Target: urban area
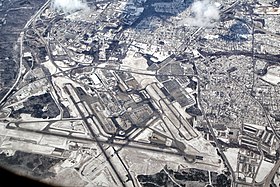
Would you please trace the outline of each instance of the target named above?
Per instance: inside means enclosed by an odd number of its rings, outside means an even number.
[[[274,0],[80,0],[0,0],[0,166],[22,175],[56,186],[117,187],[162,187],[166,186],[177,187],[280,187],[280,0]]]

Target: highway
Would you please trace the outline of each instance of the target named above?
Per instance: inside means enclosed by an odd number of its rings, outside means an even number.
[[[82,111],[77,104],[75,100],[72,95],[68,93],[76,108],[79,112],[82,119],[86,125],[93,139],[93,141],[97,143],[103,154],[119,180],[122,184],[124,186],[126,186],[125,182],[124,184],[122,178],[111,161],[109,155],[105,152],[107,151],[103,148],[103,144],[112,145],[117,145],[116,141],[118,141],[115,137],[114,141],[112,143],[104,142],[99,141],[95,133],[86,119],[86,117]],[[134,70],[130,68],[122,66],[113,66],[104,67],[96,66],[92,65],[94,66],[89,66],[98,69],[112,70],[117,71],[133,73],[139,74],[147,76],[157,76],[157,71],[156,73],[152,72],[147,72],[146,70],[142,70],[136,69]],[[158,149],[152,148],[150,143],[149,146],[145,145],[143,147],[139,147],[139,143],[138,141],[136,145],[135,142],[130,140],[130,143],[126,142],[123,144],[118,144],[122,147],[130,147],[139,148],[145,150],[154,151],[158,151],[162,153],[168,153],[181,155],[181,153],[172,152],[163,150],[162,148]],[[77,67],[73,68],[70,70],[63,71],[56,63],[55,65],[50,48],[50,43],[45,41],[41,36],[41,39],[45,45],[49,58],[52,63],[55,67],[61,71],[56,74],[61,74],[61,73],[65,76],[70,78],[71,79],[69,75],[65,73],[69,72],[74,69],[82,68],[84,67]],[[129,178],[133,178],[132,177],[128,169],[121,159],[120,161],[121,161],[123,166],[126,170],[128,172]],[[167,75],[172,76],[179,76],[181,75],[169,74]],[[117,155],[120,160],[118,153],[115,149],[115,154]],[[195,157],[195,155],[194,155],[190,155],[188,156]],[[185,74],[181,76],[188,76]],[[53,76],[55,75],[51,75],[49,76]],[[144,144],[142,143],[140,142],[140,144]],[[187,156],[186,153],[185,156]],[[134,181],[131,182],[134,183]]]
[[[110,166],[116,175],[119,181],[122,185],[124,187],[126,187],[126,185],[123,180],[121,176],[112,162],[109,155],[107,153],[102,144],[98,139],[98,138],[93,130],[91,126],[88,122],[86,118],[86,117],[81,109],[77,104],[75,100],[72,95],[71,95],[69,90],[66,87],[66,91],[68,91],[68,93],[67,93],[74,104],[76,109],[77,109],[79,113],[87,127],[88,130],[94,141],[95,141],[102,152]],[[129,173],[128,174],[129,176]]]
[[[222,149],[222,147],[219,143],[217,138],[212,127],[212,126],[207,117],[204,109],[201,103],[201,95],[200,80],[201,79],[197,78],[198,82],[198,86],[197,84],[198,90],[198,95],[197,97],[200,108],[206,122],[214,141],[215,142],[219,152],[222,158],[225,163],[225,164],[229,170],[230,174],[231,172],[231,176],[232,186],[235,182],[236,178],[235,173],[232,167],[224,153]]]
[[[26,24],[23,29],[24,31],[20,33],[19,41],[20,45],[20,53],[19,66],[19,70],[17,78],[15,82],[8,92],[0,101],[0,110],[3,107],[7,99],[12,93],[15,90],[19,83],[21,78],[23,75],[22,71],[23,69],[23,50],[23,42],[25,33],[24,32],[33,22],[49,5],[51,1],[52,0],[48,0],[37,12],[34,16],[31,17],[31,18]]]
[[[78,111],[79,112],[82,119],[86,125],[93,139],[97,144],[105,157],[108,163],[109,164],[119,180],[121,185],[125,187],[126,185],[120,175],[111,161],[109,156],[103,146],[101,142],[97,139],[96,135],[88,123],[86,119],[86,118],[81,110],[76,103],[75,106]],[[1,104],[0,106],[2,107],[4,103],[4,102],[11,94],[15,89],[18,84],[19,83],[22,76],[22,59],[23,53],[22,55],[23,47],[24,32],[22,32],[20,36],[20,69],[19,74],[16,81],[12,87],[9,91],[2,99],[0,103]],[[46,7],[48,7],[51,1],[52,0],[48,0],[39,10],[26,24],[24,28],[25,31],[40,14],[44,11]],[[61,70],[53,61],[52,59],[52,55],[49,48],[49,42],[46,43],[44,39],[39,35],[41,39],[45,44],[46,49],[48,54],[51,61],[57,68]],[[75,103],[73,96],[70,95],[71,100]],[[66,77],[67,75],[63,73]],[[128,175],[130,175],[129,172]]]
[[[184,150],[180,150],[178,145],[171,147],[163,146],[159,147],[158,145],[136,141],[134,140],[146,127],[133,136],[126,140],[115,137],[111,140],[104,136],[104,140],[99,138],[87,120],[90,116],[86,115],[77,101],[68,89],[68,94],[78,112],[81,117],[76,119],[62,119],[63,121],[82,120],[85,124],[92,138],[85,138],[74,136],[70,131],[69,135],[65,135],[48,131],[49,127],[42,131],[26,129],[18,126],[13,128],[23,132],[32,132],[40,134],[50,135],[67,138],[73,140],[97,144],[109,165],[117,177],[122,186],[127,186],[124,182],[124,178],[125,174],[121,174],[116,168],[115,163],[112,162],[111,157],[103,146],[105,145],[112,146],[115,154],[121,162],[123,167],[127,172],[128,178],[132,178],[129,170],[124,162],[118,153],[123,147],[127,148],[136,149],[154,152],[193,158],[198,155],[185,153]],[[186,132],[184,138],[187,141],[198,136],[191,126],[178,111],[171,103],[166,100],[166,98],[161,96],[158,85],[151,85],[152,93],[156,93],[155,95],[151,94],[151,95],[158,105],[163,114],[160,118],[163,122],[172,136],[173,140],[181,138],[173,133],[175,132],[181,135],[182,131]],[[46,40],[38,33],[45,46],[51,62],[60,72],[34,80],[37,81],[42,79],[61,75],[67,77],[75,82],[78,82],[71,78],[70,74],[72,70],[91,67],[94,69],[98,69],[123,72],[135,74],[139,74],[145,76],[163,76],[180,77],[195,76],[191,74],[159,74],[158,71],[153,72],[142,69],[135,69],[130,67],[126,67],[122,65],[116,66],[108,66],[92,65],[76,67],[67,70],[63,70],[54,62],[50,46],[50,42]],[[236,54],[250,56],[252,57],[252,62],[255,70],[255,62],[256,58],[268,60],[275,62],[280,60],[278,55],[260,54],[256,53],[254,49],[255,43],[253,31],[252,36],[252,46],[251,51],[238,51],[210,53],[201,51],[203,55],[208,56],[231,55]],[[201,101],[200,78],[196,76],[198,83],[198,102],[211,134],[212,135],[223,160],[231,174],[233,185],[236,181],[236,177],[234,171],[222,150],[222,147],[218,141],[211,124],[207,118]],[[13,93],[16,89],[23,75],[22,55],[23,48],[23,44],[25,33],[21,32],[19,37],[20,47],[20,53],[19,72],[15,82],[7,94],[0,100],[0,108],[4,106],[5,102]],[[191,35],[186,37],[185,41],[177,49],[176,55],[183,54],[187,47],[199,34],[204,29],[200,27]],[[24,30],[26,30],[34,21],[50,4],[51,0],[48,0],[32,18],[25,25]],[[278,161],[263,183],[268,187],[270,182],[280,165],[280,161]],[[271,123],[267,113],[261,103],[251,97],[256,102],[257,102],[264,111],[269,124],[278,140],[280,140],[280,136],[276,132],[274,127]],[[55,122],[60,120],[36,120],[32,121],[17,121],[14,123],[52,122]],[[235,7],[239,2],[239,0],[224,11],[224,13]],[[253,29],[264,30],[260,28],[256,28],[252,25]],[[57,106],[61,108],[58,102],[55,99]],[[133,186],[137,186],[132,179]],[[154,98],[158,96],[158,100]],[[254,71],[252,76],[255,76]],[[172,180],[174,179],[169,176]]]

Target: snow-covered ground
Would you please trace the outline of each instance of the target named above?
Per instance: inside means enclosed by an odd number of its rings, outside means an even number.
[[[271,170],[274,166],[274,164],[266,161],[264,160],[263,160],[260,166],[259,171],[256,177],[256,182],[260,182],[265,179],[265,177],[269,174]]]

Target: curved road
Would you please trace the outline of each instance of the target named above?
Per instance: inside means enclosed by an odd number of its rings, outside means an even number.
[[[35,15],[31,17],[31,18],[26,24],[23,29],[23,32],[20,33],[20,38],[19,36],[20,44],[20,56],[19,67],[19,71],[18,76],[15,82],[8,92],[0,101],[0,109],[2,108],[5,103],[5,102],[7,99],[16,88],[23,74],[22,70],[23,70],[22,60],[23,54],[23,48],[24,32],[33,22],[49,5],[51,1],[52,0],[48,0],[37,12]]]

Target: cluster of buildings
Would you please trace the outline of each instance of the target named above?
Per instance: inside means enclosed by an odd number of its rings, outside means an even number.
[[[95,103],[90,104],[100,123],[104,128],[105,132],[109,134],[115,134],[120,133],[119,135],[129,134],[134,127],[138,126],[143,127],[151,118],[155,117],[157,112],[155,110],[149,99],[149,97],[145,90],[141,90],[138,82],[129,72],[115,71],[110,70],[110,64],[103,69],[103,68],[90,71],[87,74],[84,70],[82,76],[79,72],[79,70],[73,72],[73,78],[85,84],[87,89],[90,89],[86,91],[95,97]]]
[[[24,75],[22,83],[8,104],[15,110],[24,109],[23,100],[49,91],[60,112],[69,111],[68,118],[60,114],[61,123],[54,121],[41,126],[48,135],[40,135],[48,139],[51,134],[56,138],[49,138],[46,149],[41,141],[36,140],[33,146],[42,146],[37,150],[59,157],[67,158],[62,167],[74,167],[80,174],[98,182],[103,178],[113,181],[115,176],[111,176],[116,171],[106,168],[114,160],[114,165],[123,173],[129,173],[127,167],[135,168],[137,163],[122,164],[133,157],[121,148],[131,146],[145,152],[153,151],[165,156],[170,154],[188,166],[194,165],[217,170],[223,168],[217,149],[226,153],[234,150],[232,155],[228,154],[222,159],[228,159],[230,163],[235,162],[232,166],[237,181],[250,184],[257,180],[262,181],[258,171],[262,169],[262,164],[275,163],[279,160],[279,134],[280,128],[276,128],[279,123],[279,84],[274,84],[271,77],[279,79],[279,72],[270,66],[275,64],[278,56],[276,48],[279,44],[277,32],[268,37],[273,30],[267,31],[274,26],[269,18],[279,12],[277,7],[253,6],[254,15],[249,15],[244,7],[252,5],[243,2],[242,7],[235,3],[221,9],[221,21],[212,28],[187,27],[184,23],[184,18],[187,1],[179,0],[159,2],[136,0],[127,1],[98,1],[89,9],[67,14],[46,9],[25,32],[23,58]],[[56,145],[55,141],[61,139],[57,135],[63,136],[61,145]],[[11,128],[23,128],[18,124],[12,124]],[[86,143],[89,139],[95,141],[91,146]],[[105,170],[98,166],[107,163]],[[103,156],[92,158],[103,151]],[[67,138],[79,138],[78,142]],[[4,72],[0,70],[0,75],[6,77]],[[267,43],[263,42],[264,38],[269,39]],[[146,153],[152,158],[151,153]]]

